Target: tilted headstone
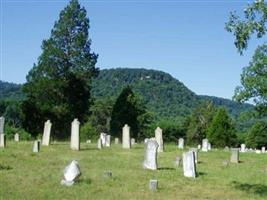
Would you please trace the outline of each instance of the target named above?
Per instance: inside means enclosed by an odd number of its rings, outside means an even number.
[[[262,147],[262,151],[261,149],[262,153],[264,153],[266,152],[266,148],[264,147]]]
[[[102,149],[103,146],[101,138],[99,138],[97,143],[97,147],[98,149]]]
[[[175,167],[179,167],[181,163],[181,158],[178,156],[177,155],[174,163]]]
[[[164,146],[162,133],[162,129],[159,127],[157,127],[155,131],[155,137],[157,142],[159,146],[157,151],[159,152],[163,152],[164,150]]]
[[[79,131],[79,127],[80,123],[77,118],[75,118],[72,123],[71,126],[71,149],[74,150],[78,150],[79,152],[80,148],[80,144]]]
[[[81,174],[81,172],[80,167],[78,162],[74,160],[75,161],[73,161],[65,168],[63,174],[64,172],[64,178],[61,182],[62,185],[70,186],[74,184],[79,178]]]
[[[242,152],[242,153],[246,152],[246,145],[245,144],[241,144],[241,148],[240,152]]]
[[[107,138],[107,134],[105,133],[100,133],[100,138],[102,141],[102,145],[105,146],[106,146]]]
[[[19,142],[19,134],[17,132],[14,136],[14,140],[15,142]]]
[[[111,145],[111,136],[110,135],[106,135],[106,141],[105,145],[106,147],[110,147]]]
[[[190,177],[195,178],[196,176],[196,168],[194,152],[192,151],[188,151],[190,152],[183,153],[183,166],[184,176],[186,177]]]
[[[51,124],[50,120],[47,120],[44,125],[44,128],[42,140],[42,145],[47,146],[49,146],[50,142],[50,138],[51,130],[52,122]]]
[[[239,149],[237,148],[232,148],[231,151],[231,157],[230,162],[233,163],[239,163]]]
[[[119,138],[115,138],[115,144],[119,144]]]
[[[130,128],[126,123],[122,130],[123,134],[122,135],[122,148],[126,149],[130,149],[131,148],[130,137]]]
[[[34,153],[38,153],[40,150],[40,141],[39,140],[35,140],[33,146],[33,151]]]
[[[189,150],[194,152],[195,160],[196,165],[198,162],[198,149],[196,148],[190,148]]]
[[[4,134],[4,127],[5,123],[5,119],[2,115],[2,117],[0,117],[0,134]]]
[[[131,138],[131,146],[135,145],[135,138]]]
[[[156,180],[150,180],[149,185],[149,189],[152,191],[156,191],[158,187],[158,181]]]
[[[209,144],[208,139],[203,139],[202,142],[202,151],[207,152],[208,150],[208,142]]]
[[[144,169],[157,170],[157,150],[159,145],[155,139],[149,139],[145,145],[145,157],[143,165]]]
[[[183,138],[179,138],[178,143],[178,148],[180,149],[184,149],[184,139]]]
[[[1,148],[5,148],[6,146],[6,135],[4,134],[0,134],[0,146]]]

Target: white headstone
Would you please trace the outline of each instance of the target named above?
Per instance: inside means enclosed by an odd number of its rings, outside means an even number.
[[[262,153],[264,153],[266,152],[266,148],[264,147],[262,147],[262,151],[261,149]]]
[[[119,138],[115,138],[115,144],[119,144]]]
[[[178,148],[180,149],[184,149],[184,139],[183,138],[179,138],[178,143]]]
[[[201,149],[201,145],[199,144],[197,148],[200,150]]]
[[[5,148],[6,146],[6,135],[4,134],[0,134],[0,146],[1,148]]]
[[[111,145],[111,136],[110,135],[106,135],[106,142],[105,146],[108,147],[112,146]]]
[[[163,152],[164,150],[164,146],[162,133],[162,129],[159,127],[157,127],[155,131],[155,137],[157,142],[159,146],[158,148],[158,152]]]
[[[131,138],[131,140],[130,143],[131,141],[131,146],[135,145],[135,138]]]
[[[91,140],[90,139],[86,141],[87,144],[91,144]]]
[[[71,162],[64,170],[64,180],[61,181],[62,186],[63,185],[70,186],[74,184],[78,179],[80,177],[81,173],[80,167],[78,162],[74,160],[74,161]]]
[[[102,140],[103,139],[99,138],[97,143],[97,147],[98,149],[102,149],[103,146],[102,141]]]
[[[235,163],[239,163],[239,149],[237,148],[232,148],[231,151],[231,157],[230,162]]]
[[[40,150],[40,142],[41,141],[37,140],[35,141],[34,142],[33,147],[33,151],[34,153],[38,153]]]
[[[208,150],[208,142],[209,144],[208,139],[203,139],[202,142],[202,151],[207,152]]]
[[[17,132],[14,136],[14,140],[15,142],[19,142],[19,134]]]
[[[191,177],[195,178],[196,176],[196,170],[195,159],[194,152],[192,151],[188,151],[190,152],[183,153],[183,166],[184,176],[187,177]]]
[[[150,180],[149,185],[149,189],[152,191],[156,191],[158,187],[158,181],[156,180]]]
[[[0,117],[0,134],[4,134],[4,127],[5,123],[5,119],[2,115],[2,117]]]
[[[79,127],[80,123],[77,118],[75,118],[72,123],[71,126],[71,149],[74,150],[78,150],[79,152],[80,148],[80,144],[79,131]]]
[[[44,125],[44,128],[42,140],[42,145],[47,146],[49,146],[50,142],[50,137],[52,122],[51,124],[50,120],[47,120]]]
[[[148,139],[146,143],[145,144],[145,157],[143,165],[144,169],[157,170],[157,149],[159,145],[155,139]]]
[[[105,146],[106,146],[107,138],[107,134],[105,133],[100,133],[100,138],[102,141],[102,145]]]
[[[123,131],[122,138],[122,148],[126,149],[130,149],[131,148],[130,139],[130,128],[126,123],[125,126],[123,128],[122,133]]]
[[[262,153],[261,150],[256,150],[255,153],[260,154]]]
[[[198,149],[196,148],[190,148],[189,150],[194,152],[195,160],[196,165],[198,162]]]
[[[242,153],[246,152],[246,145],[245,144],[241,144],[241,148],[240,152],[242,152]]]

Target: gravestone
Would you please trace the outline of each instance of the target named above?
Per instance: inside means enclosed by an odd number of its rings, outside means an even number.
[[[262,153],[264,153],[266,152],[266,148],[264,147],[262,147],[262,151],[261,149]]]
[[[255,153],[257,154],[261,154],[262,153],[261,150],[256,150]]]
[[[61,182],[62,185],[71,186],[78,180],[81,174],[81,172],[79,164],[77,161],[73,160],[64,170],[64,178]]]
[[[44,128],[42,140],[42,145],[47,146],[49,146],[50,142],[50,138],[51,130],[52,122],[51,124],[50,120],[47,120],[44,125]]]
[[[211,149],[211,143],[208,143],[208,151],[212,150]]]
[[[158,181],[156,180],[150,180],[149,185],[149,189],[152,191],[156,191],[158,187]]]
[[[162,129],[158,127],[157,127],[155,131],[155,137],[157,142],[159,146],[157,151],[159,152],[163,152],[164,151],[164,147],[162,135]]]
[[[80,144],[79,131],[79,127],[80,123],[77,118],[75,118],[72,123],[71,126],[71,149],[74,150],[78,150],[79,152],[80,148]]]
[[[135,145],[135,138],[131,138],[131,146],[134,145]]]
[[[186,177],[190,177],[195,178],[196,176],[196,170],[195,159],[194,152],[192,151],[187,152],[183,153],[183,166],[184,176]]]
[[[106,147],[110,147],[111,145],[111,136],[110,135],[106,135],[106,141],[105,145]]]
[[[122,138],[122,148],[126,149],[130,149],[131,148],[130,137],[130,128],[126,123],[125,126],[123,128],[122,133],[123,131]]]
[[[0,134],[0,146],[1,148],[5,148],[6,146],[6,135],[4,134]]]
[[[195,162],[197,165],[198,161],[198,149],[196,148],[190,148],[189,150],[194,152]]]
[[[101,138],[99,138],[97,143],[97,147],[98,149],[102,149],[103,146]]]
[[[19,142],[19,134],[17,132],[14,136],[14,140],[15,142]]]
[[[208,139],[203,139],[202,142],[202,150],[203,152],[207,152],[208,150],[208,142],[209,144]]]
[[[87,140],[86,142],[87,144],[91,144],[91,140]]]
[[[199,144],[197,148],[200,150],[201,149],[201,145]]]
[[[181,158],[178,156],[176,156],[175,163],[174,162],[175,167],[179,167],[181,163]]]
[[[115,138],[115,144],[119,144],[119,138]]]
[[[105,133],[100,133],[100,138],[102,141],[102,145],[105,146],[106,146],[107,138],[107,134]]]
[[[246,145],[245,144],[241,144],[241,148],[240,152],[242,152],[242,153],[246,152]]]
[[[184,149],[184,139],[183,138],[179,138],[178,143],[178,148],[180,149]]]
[[[34,153],[38,153],[40,150],[40,140],[35,140],[33,146],[33,151]]]
[[[232,148],[231,151],[231,157],[230,162],[233,163],[239,163],[239,149],[237,148]]]
[[[148,139],[146,143],[145,144],[145,157],[143,165],[144,169],[157,170],[157,150],[159,145],[155,139]]]
[[[0,134],[4,134],[4,127],[5,123],[5,119],[2,115],[2,117],[0,117]]]

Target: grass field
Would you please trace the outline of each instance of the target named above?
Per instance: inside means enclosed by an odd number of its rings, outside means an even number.
[[[40,153],[32,153],[32,142],[8,142],[6,149],[0,149],[0,199],[8,200],[23,199],[90,199],[94,200],[105,199],[157,199],[161,200],[170,199],[212,199],[216,200],[261,199],[267,199],[267,154],[244,153],[240,155],[241,163],[235,164],[223,165],[223,161],[230,159],[230,152],[225,152],[222,150],[214,150],[208,153],[202,152],[199,153],[199,164],[197,164],[198,178],[192,179],[183,177],[183,172],[182,167],[176,168],[174,166],[175,157],[178,156],[182,157],[182,150],[178,150],[174,144],[169,144],[165,146],[165,152],[159,154],[158,158],[159,170],[155,171],[143,170],[142,165],[144,154],[143,144],[139,144],[135,146],[130,150],[123,150],[120,145],[113,145],[109,148],[101,150],[96,149],[96,144],[81,144],[81,151],[71,151],[69,147],[69,143],[62,142],[53,144],[48,147],[41,147]],[[71,187],[62,186],[60,182],[63,176],[63,169],[73,160],[77,160],[80,164],[82,175],[79,182]],[[159,183],[159,189],[155,192],[149,191],[149,179],[157,179]],[[112,178],[108,178],[104,176],[104,171],[111,170],[113,174]]]

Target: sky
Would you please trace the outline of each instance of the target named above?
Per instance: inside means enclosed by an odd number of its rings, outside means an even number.
[[[142,0],[121,1],[117,0],[80,1],[81,5],[85,7],[90,21],[89,37],[92,41],[92,50],[99,55],[97,67],[104,69],[121,67],[136,68],[144,68],[160,70],[168,73],[182,82],[191,90],[198,94],[202,94],[227,98],[232,98],[236,86],[240,84],[240,76],[243,67],[247,66],[257,45],[261,42],[254,38],[249,43],[249,47],[243,56],[239,55],[234,45],[234,36],[226,31],[224,27],[228,19],[230,11],[236,10],[238,14],[242,15],[243,10],[250,1],[238,0],[187,0],[146,1]],[[41,53],[42,40],[50,38],[50,33],[56,20],[58,20],[60,11],[67,5],[69,1],[61,0],[1,0],[0,44],[1,48],[0,57],[1,80],[16,83],[24,83],[28,72],[37,61]]]

